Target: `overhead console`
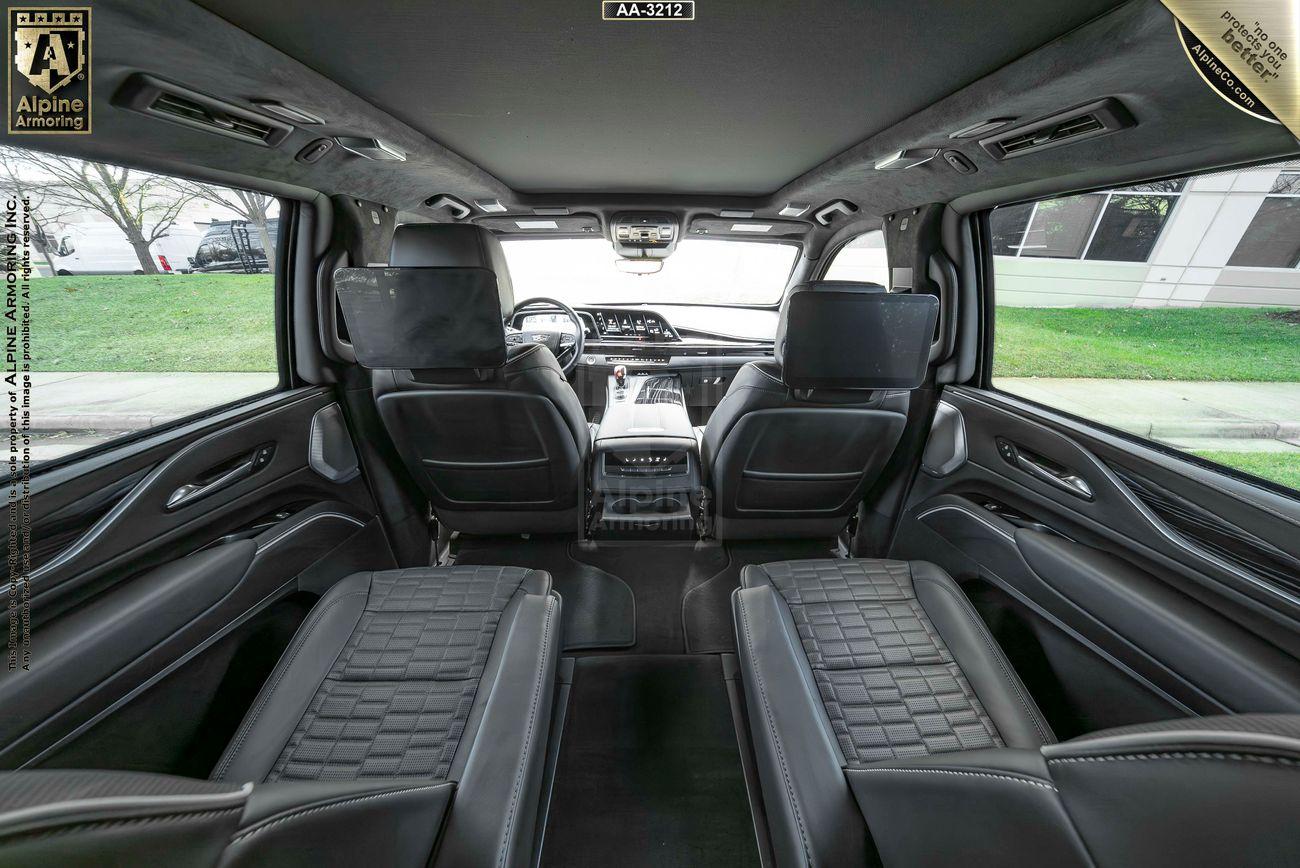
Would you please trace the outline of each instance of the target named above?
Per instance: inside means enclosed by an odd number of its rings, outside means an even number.
[[[615,251],[621,257],[634,260],[642,259],[657,260],[665,259],[675,249],[680,233],[680,226],[677,218],[672,214],[664,212],[624,212],[612,216],[610,223],[610,233]]]

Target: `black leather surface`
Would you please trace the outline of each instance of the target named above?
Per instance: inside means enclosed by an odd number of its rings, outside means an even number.
[[[845,771],[863,813],[869,818],[875,842],[885,867],[936,868],[947,866],[970,868],[999,868],[1024,865],[1051,866],[1055,868],[1092,868],[1093,863],[1078,835],[1072,827],[1038,752],[1003,748],[942,754]]]
[[[450,795],[448,784],[456,784],[456,805],[440,848],[442,865],[523,865],[531,854],[559,644],[560,610],[547,573],[515,567],[455,566],[357,574],[339,583],[318,602],[271,676],[212,776],[221,780],[268,782],[244,820],[264,842],[296,837],[274,817],[287,811],[319,845],[307,849],[337,859],[336,851],[356,855],[364,839],[369,856],[391,855],[380,864],[421,864],[427,858]],[[395,792],[350,797],[330,789],[342,783],[371,781]],[[322,811],[287,806],[309,798],[330,802],[336,825],[320,825]],[[229,864],[259,864],[256,850],[232,846]],[[350,823],[371,825],[349,844],[342,830]],[[274,865],[349,864],[341,861],[293,861],[298,855]]]
[[[452,529],[475,533],[570,532],[579,527],[586,464],[591,448],[591,434],[580,403],[550,350],[538,344],[512,350],[506,365],[484,380],[447,371],[375,371],[372,380],[380,415],[413,477],[428,494],[440,520]]]
[[[34,771],[0,773],[0,863],[8,868],[96,868],[161,863],[179,868],[212,868],[238,824],[250,787],[128,772],[62,771]]]
[[[46,685],[58,685],[58,689],[38,689],[18,672],[0,679],[0,702],[7,711],[0,715],[0,744],[12,745],[28,730],[45,722],[72,697],[80,697],[150,649],[158,640],[187,625],[237,585],[253,562],[257,547],[252,541],[241,541],[184,557],[145,573],[113,594],[103,595],[78,611],[43,628],[40,633],[41,651],[40,677]]]
[[[452,783],[430,784],[380,780],[324,783],[275,783],[254,787],[239,825],[224,852],[218,868],[350,868],[359,864],[415,868],[426,865],[456,789]]]
[[[586,465],[592,439],[583,408],[550,349],[535,344],[509,348],[504,367],[477,370],[451,367],[374,371],[372,383],[382,421],[414,480],[428,496],[441,523],[454,530],[479,534],[577,531],[582,526]],[[491,269],[496,275],[502,317],[514,308],[513,291],[500,242],[486,229],[472,225],[410,224],[397,227],[390,257],[392,265]]]
[[[753,362],[742,366],[700,436],[702,464],[714,493],[715,535],[721,538],[756,537],[833,536],[856,508],[861,490],[887,460],[904,428],[908,393],[816,388],[811,395],[797,396],[782,382],[780,366],[773,362]]]
[[[470,224],[401,224],[394,231],[389,261],[391,266],[404,267],[431,266],[453,268],[482,268],[496,273],[500,309],[504,314],[513,311],[515,304],[513,288],[501,243],[493,233],[482,227]]]
[[[1047,766],[1070,816],[1099,865],[1208,866],[1234,865],[1285,866],[1300,864],[1300,737],[1300,716],[1208,717],[1182,728],[1173,723],[1068,741],[1046,751]]]
[[[912,757],[951,756],[982,748],[1001,748],[1008,741],[1035,747],[1050,738],[1022,686],[991,648],[992,642],[946,596],[952,581],[931,565],[917,562],[830,559],[781,562],[743,568],[741,588],[733,597],[741,665],[761,783],[779,865],[860,865],[868,854],[865,831],[844,771]],[[888,834],[896,810],[891,808],[888,822],[867,814],[875,838]],[[1000,724],[996,724],[973,684],[987,692]],[[973,681],[964,674],[966,669],[979,673]],[[937,609],[932,620],[926,604]]]

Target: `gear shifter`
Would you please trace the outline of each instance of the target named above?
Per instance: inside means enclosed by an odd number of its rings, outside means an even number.
[[[627,369],[625,365],[619,364],[614,367],[613,373],[616,383],[617,388],[620,390],[626,388],[626,381]]]

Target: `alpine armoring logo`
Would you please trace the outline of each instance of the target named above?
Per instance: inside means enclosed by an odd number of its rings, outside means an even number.
[[[91,132],[91,48],[90,9],[66,7],[18,7],[9,9],[9,35],[13,59],[8,71],[9,105],[9,134],[85,134]]]

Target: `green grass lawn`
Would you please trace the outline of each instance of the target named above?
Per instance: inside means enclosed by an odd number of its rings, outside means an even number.
[[[1300,382],[1300,321],[1278,317],[1279,310],[1248,308],[1214,308],[1104,309],[998,307],[996,311],[994,377],[1037,377]]]
[[[1300,490],[1300,447],[1286,452],[1234,452],[1214,450],[1195,450],[1192,454],[1220,464]]]
[[[269,275],[142,275],[57,277],[32,279],[32,369],[41,372],[90,371],[194,372],[267,372],[276,370],[273,276]]]

